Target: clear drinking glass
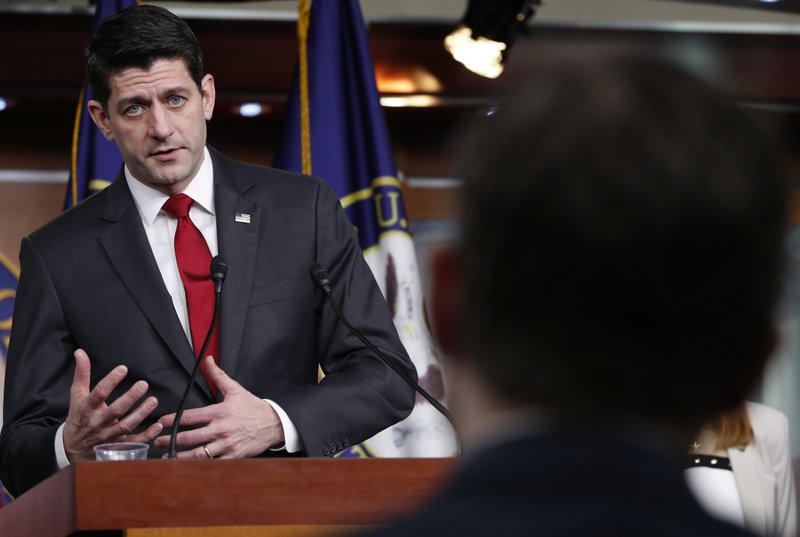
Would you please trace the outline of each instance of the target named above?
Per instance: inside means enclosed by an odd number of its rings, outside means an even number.
[[[107,443],[94,446],[96,460],[101,461],[141,460],[146,459],[149,447],[147,443],[129,442],[118,442],[114,443]]]

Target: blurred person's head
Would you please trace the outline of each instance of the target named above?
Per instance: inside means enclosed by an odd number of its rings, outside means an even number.
[[[781,280],[786,214],[783,169],[766,137],[742,109],[697,79],[670,65],[645,59],[618,59],[569,64],[538,72],[521,94],[501,105],[495,115],[482,120],[465,149],[460,171],[464,181],[461,211],[462,235],[457,249],[435,260],[435,319],[443,348],[452,356],[452,370],[471,373],[454,381],[450,393],[456,410],[473,404],[469,390],[478,385],[499,408],[533,406],[563,419],[644,422],[685,433],[713,415],[736,405],[758,381],[765,361],[774,346],[773,309]]]

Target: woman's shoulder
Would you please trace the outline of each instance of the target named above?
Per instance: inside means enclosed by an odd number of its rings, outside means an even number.
[[[759,451],[766,451],[770,454],[769,458],[773,460],[776,456],[783,459],[786,454],[782,453],[789,449],[789,427],[788,420],[785,414],[779,410],[760,403],[748,402],[745,407],[754,433],[754,443]]]
[[[747,414],[755,433],[757,433],[759,427],[774,426],[782,429],[784,425],[788,425],[788,420],[785,414],[781,411],[772,407],[759,403],[748,401],[746,407]]]

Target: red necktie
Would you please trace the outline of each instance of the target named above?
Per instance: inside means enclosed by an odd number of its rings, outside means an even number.
[[[177,263],[185,291],[192,340],[195,353],[199,353],[212,320],[215,296],[210,275],[211,253],[204,238],[189,216],[189,212],[194,200],[185,194],[178,194],[169,198],[163,206],[164,210],[178,219],[174,242]],[[206,355],[212,355],[218,362],[218,331],[214,330]],[[205,369],[205,364],[201,363],[201,368],[211,388],[212,394],[216,395],[216,386],[211,382]]]

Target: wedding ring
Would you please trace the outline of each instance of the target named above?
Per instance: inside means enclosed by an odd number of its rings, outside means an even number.
[[[203,449],[205,453],[209,459],[214,459],[214,457],[209,451],[206,445],[203,445]]]

